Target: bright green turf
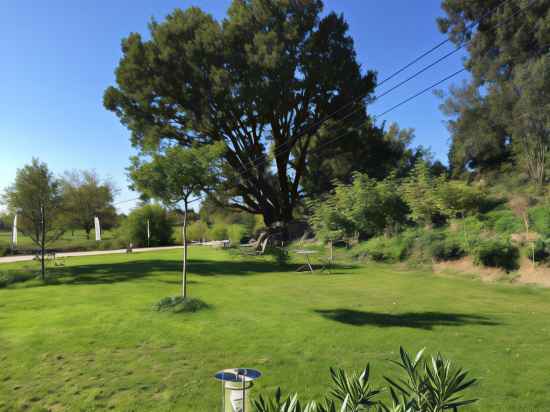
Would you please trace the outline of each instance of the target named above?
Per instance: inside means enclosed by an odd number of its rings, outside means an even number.
[[[423,347],[440,351],[471,370],[481,383],[470,393],[482,401],[469,411],[550,411],[550,290],[535,288],[483,284],[475,280],[436,276],[426,273],[401,270],[391,266],[371,265],[338,270],[331,275],[282,272],[267,259],[240,258],[224,251],[196,248],[191,250],[190,293],[213,306],[195,314],[154,313],[149,307],[160,298],[179,293],[179,251],[70,259],[59,284],[40,286],[31,282],[0,291],[0,411],[35,410],[71,411],[113,409],[127,411],[215,411],[220,397],[218,385],[211,376],[221,368],[241,366],[255,367],[265,372],[255,389],[272,391],[279,384],[285,390],[299,391],[304,398],[318,397],[329,382],[328,366],[359,368],[373,361],[375,377],[396,372],[385,359],[395,358],[400,344],[414,352]],[[1,264],[0,270],[21,266]]]
[[[67,231],[58,239],[48,244],[47,248],[72,249],[78,248],[81,249],[95,249],[97,248],[102,245],[95,241],[95,235],[93,231],[90,234],[90,239],[87,239],[86,234],[84,230],[77,230],[73,231]],[[37,245],[28,237],[19,232],[18,237],[18,249],[37,249]],[[0,247],[3,246],[8,247],[11,243],[12,235],[11,231],[0,231]],[[116,232],[112,231],[106,230],[102,232],[102,239],[105,241],[109,241],[115,239]]]

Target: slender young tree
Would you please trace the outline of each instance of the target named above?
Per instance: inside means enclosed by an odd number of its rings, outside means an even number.
[[[213,187],[217,183],[218,162],[223,152],[223,146],[214,144],[205,146],[195,146],[188,148],[177,146],[170,147],[146,160],[138,157],[132,158],[132,163],[128,170],[133,183],[132,189],[139,191],[147,198],[154,198],[159,200],[169,207],[179,210],[183,215],[182,235],[184,248],[183,255],[182,280],[182,297],[187,298],[187,264],[188,252],[187,231],[189,204],[194,196],[198,196]],[[182,211],[179,207],[184,206]]]
[[[3,200],[12,214],[18,214],[18,228],[21,232],[30,237],[35,244],[40,248],[41,278],[45,281],[45,253],[47,245],[61,236],[64,231],[62,225],[63,201],[60,181],[54,177],[46,165],[35,158],[30,165],[25,166],[17,171],[15,182],[12,186],[8,187],[4,194]]]

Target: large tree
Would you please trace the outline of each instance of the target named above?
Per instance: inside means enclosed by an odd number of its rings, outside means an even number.
[[[339,144],[332,146],[331,142],[339,136],[333,136],[329,122],[312,139],[311,146],[315,153],[310,156],[306,165],[302,184],[305,194],[316,197],[333,189],[333,182],[336,181],[347,184],[351,184],[355,173],[366,173],[369,177],[380,180],[394,173],[399,177],[406,175],[414,166],[417,160],[428,154],[422,147],[412,148],[411,144],[414,137],[414,129],[402,129],[395,123],[390,124],[387,128],[383,125],[378,129],[367,123],[359,128],[350,127],[349,132]]]
[[[439,29],[448,36],[457,46],[468,40],[467,50],[469,54],[464,66],[472,73],[471,81],[460,88],[455,88],[443,109],[454,118],[450,123],[452,138],[450,161],[455,173],[472,169],[481,171],[485,168],[493,168],[510,159],[518,160],[517,141],[533,138],[533,122],[530,112],[533,106],[522,100],[522,93],[510,93],[510,86],[514,81],[525,84],[525,73],[529,72],[530,81],[540,84],[541,77],[546,76],[543,71],[530,70],[526,68],[547,54],[550,41],[550,2],[535,0],[443,0],[442,7],[447,16],[438,19]],[[528,174],[538,183],[537,178],[527,169]],[[526,119],[518,129],[519,119]]]
[[[66,216],[69,223],[74,227],[79,228],[84,230],[88,239],[90,238],[90,233],[94,226],[94,217],[98,217],[103,227],[108,228],[114,226],[116,219],[116,210],[113,204],[114,186],[108,181],[102,181],[94,171],[73,171],[65,173],[62,181]]]
[[[133,182],[132,189],[139,191],[147,198],[154,198],[160,200],[167,206],[175,210],[181,210],[183,215],[182,236],[184,247],[182,273],[182,297],[187,298],[187,261],[188,255],[187,236],[188,213],[190,204],[198,196],[213,188],[218,181],[218,167],[217,160],[223,152],[223,146],[219,143],[200,146],[196,145],[188,148],[177,146],[166,147],[162,152],[156,153],[149,160],[138,157],[133,157],[131,166],[129,168],[129,175]]]
[[[185,147],[222,141],[225,145],[225,195],[233,207],[263,216],[266,224],[287,223],[293,219],[293,211],[300,201],[302,181],[314,139],[325,119],[334,112],[340,110],[331,119],[334,128],[357,126],[368,120],[366,105],[375,86],[375,74],[361,69],[344,18],[333,13],[321,17],[323,5],[320,0],[302,2],[287,0],[234,0],[225,19],[220,22],[196,7],[183,10],[177,9],[161,23],[153,21],[150,25],[150,37],[147,41],[135,32],[122,41],[123,56],[116,70],[117,86],[106,89],[104,100],[105,107],[114,112],[132,132],[132,143],[144,153],[152,153],[170,141]],[[358,145],[368,139],[368,133],[362,133]],[[341,138],[334,146],[346,141]]]
[[[41,274],[42,280],[45,280],[45,254],[47,245],[61,236],[64,230],[63,211],[63,200],[60,181],[54,177],[45,163],[41,163],[38,159],[33,159],[31,164],[25,166],[17,171],[16,178],[14,184],[7,188],[2,199],[12,214],[18,214],[18,229],[32,240],[40,249]]]

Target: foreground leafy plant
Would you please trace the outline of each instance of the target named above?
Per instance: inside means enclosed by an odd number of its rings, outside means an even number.
[[[302,406],[296,393],[285,398],[278,387],[273,398],[264,398],[260,395],[253,403],[256,412],[361,412],[365,411],[388,412],[442,412],[446,410],[458,411],[458,408],[474,403],[477,399],[462,399],[462,392],[475,383],[476,379],[467,379],[467,372],[461,368],[454,367],[452,363],[439,354],[429,360],[425,358],[423,349],[413,358],[402,348],[400,348],[400,361],[391,361],[399,366],[404,373],[404,377],[393,379],[385,377],[389,385],[389,390],[391,398],[391,405],[386,404],[377,398],[383,389],[375,388],[370,384],[370,364],[361,373],[355,372],[349,373],[342,369],[330,369],[332,381],[332,386],[325,400],[321,402],[311,401]]]

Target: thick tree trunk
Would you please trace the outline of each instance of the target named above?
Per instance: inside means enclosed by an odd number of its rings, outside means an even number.
[[[187,257],[188,253],[187,248],[187,215],[188,209],[187,200],[185,200],[184,211],[184,217],[182,230],[183,246],[184,247],[183,254],[182,282],[182,297],[185,298],[187,297]]]

